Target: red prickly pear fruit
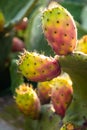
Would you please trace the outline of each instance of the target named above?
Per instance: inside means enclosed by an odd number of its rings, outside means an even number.
[[[57,55],[65,55],[69,54],[73,52],[76,46],[77,38],[77,29],[73,18],[69,12],[63,7],[57,3],[56,2],[52,2],[46,10],[44,10],[42,17],[42,28],[45,36],[48,42],[48,43],[52,48]]]
[[[38,82],[37,87],[37,94],[40,100],[41,104],[46,104],[50,102],[51,97],[51,93],[52,87],[50,81],[47,81],[43,82]]]
[[[76,51],[80,51],[86,54],[87,54],[87,35],[85,35],[81,37],[77,42]]]
[[[24,113],[24,114],[29,116],[30,118],[35,119],[39,118],[40,110],[41,108],[40,101],[36,93],[33,89],[32,86],[29,86],[25,84],[23,84],[19,86],[20,87],[16,89],[15,101],[20,111]]]
[[[49,80],[53,79],[53,78],[58,76],[61,72],[61,67],[60,67],[58,59],[50,57],[45,56],[41,54],[34,52],[23,51],[25,52],[23,53],[18,57],[20,57],[17,63],[18,65],[19,72],[29,80],[31,81],[40,82]]]
[[[14,26],[15,30],[18,30],[16,31],[21,30],[25,30],[27,28],[28,24],[28,19],[29,18],[25,17],[21,20],[23,21],[18,22],[15,26],[15,28]]]
[[[67,78],[59,76],[59,77],[53,79],[53,84],[51,96],[52,103],[56,113],[62,117],[62,119],[65,115],[66,111],[70,104],[72,100],[73,94],[72,82],[71,82],[69,78]]]
[[[25,47],[24,42],[20,39],[16,37],[14,37],[12,41],[12,52],[16,52],[23,51],[23,50]]]

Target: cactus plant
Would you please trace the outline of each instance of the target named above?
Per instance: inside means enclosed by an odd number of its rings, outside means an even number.
[[[86,114],[87,116],[86,105],[87,107],[86,101],[87,97],[86,95],[87,91],[85,81],[87,80],[86,77],[86,65],[87,61],[86,63],[87,56],[83,53],[79,52],[76,52],[71,55],[67,55],[69,56],[63,58],[62,56],[60,59],[60,60],[63,70],[67,72],[71,77],[73,82],[74,96],[72,104],[68,110],[66,116],[64,120],[67,121],[71,121],[73,124],[73,122],[78,125],[83,125],[84,121],[85,122],[84,118],[87,118]],[[80,67],[79,65],[80,63]]]
[[[34,7],[38,0],[33,0],[24,6],[24,10],[19,11],[18,15],[14,17],[10,16],[4,21],[4,15],[6,19],[6,15],[3,14],[8,12],[2,8],[3,13],[1,14],[0,25],[0,37],[1,37],[0,41],[5,44],[0,44],[0,54],[1,52],[0,59],[0,69],[2,70],[5,68],[10,66],[11,75],[11,89],[15,96],[14,100],[18,107],[16,109],[20,108],[21,112],[18,115],[23,113],[23,118],[25,126],[24,130],[83,130],[87,130],[87,87],[86,83],[87,77],[87,61],[86,46],[85,41],[86,43],[86,37],[82,37],[82,40],[77,39],[77,30],[78,32],[79,36],[87,32],[85,30],[79,34],[79,30],[76,29],[80,25],[76,22],[75,22],[71,14],[62,6],[58,2],[53,2],[44,10],[37,15],[38,11],[35,12],[35,13],[29,22],[31,23],[28,29],[32,34],[28,36],[31,41],[29,41],[30,48],[26,48],[26,51],[22,52],[22,54],[18,54],[19,58],[11,52],[13,34],[21,36],[22,32],[24,34],[23,41],[26,36],[25,27],[23,31],[17,26],[23,18],[25,16],[28,14],[31,16],[32,7]],[[53,49],[52,57],[44,54],[46,53],[38,53],[37,51],[31,52],[31,50],[35,49],[37,50],[38,48],[43,50],[48,53],[51,52],[48,48]],[[41,8],[40,5],[36,6],[39,10],[42,10],[45,4]],[[38,22],[38,30],[34,29],[34,28]],[[49,48],[44,45],[48,42],[49,46],[50,44]],[[39,48],[37,44],[39,41],[42,42],[39,46]],[[37,23],[33,22],[35,16]],[[33,32],[31,29],[34,23]],[[42,18],[42,21],[38,20],[38,18]],[[31,45],[30,45],[32,41],[35,42]],[[43,37],[48,40],[43,40]],[[16,88],[16,92],[14,93],[15,88]],[[0,7],[1,5],[4,2],[1,2]],[[14,57],[14,60],[10,59]],[[66,76],[66,72],[68,75],[70,76]],[[80,8],[82,9],[83,4]],[[13,19],[9,18],[13,17]],[[34,86],[35,82],[36,86]],[[9,8],[6,9],[9,10]],[[44,3],[46,2],[41,2]],[[42,29],[41,27],[42,24]],[[80,45],[80,50],[79,48]],[[17,59],[17,64],[16,62]]]
[[[67,72],[71,78],[73,85],[73,90],[70,84],[64,80],[62,80],[62,85],[60,80],[57,82],[59,86],[63,86],[58,88],[58,93],[57,90],[55,89],[55,85],[54,81],[52,85],[53,86],[54,84],[54,86],[51,92],[51,101],[49,104],[41,106],[41,115],[39,120],[38,121],[37,129],[40,130],[40,129],[45,130],[84,130],[82,129],[86,130],[87,128],[87,109],[86,111],[87,105],[86,101],[87,99],[87,90],[85,82],[87,80],[86,76],[87,72],[86,73],[87,65],[86,67],[87,61],[87,55],[82,52],[80,52],[76,50],[75,49],[77,41],[77,31],[75,23],[72,17],[64,7],[60,6],[61,5],[55,3],[55,7],[52,2],[51,4],[52,5],[48,7],[43,14],[42,22],[42,26],[44,34],[52,48],[53,48],[57,55],[55,58],[60,65],[62,69],[63,72],[61,73]],[[33,56],[30,55],[30,52],[28,52],[28,59],[28,61],[26,57],[24,52],[21,57],[19,59],[18,67],[24,76],[25,74],[25,69],[29,74],[29,70],[31,74],[31,70],[27,67],[27,65],[29,58],[31,58],[32,56],[32,60],[37,61],[37,64],[39,64],[39,61],[37,57],[34,59],[33,60]],[[67,112],[66,109],[62,115],[61,113],[62,108],[58,110],[58,108],[53,99],[56,97],[57,97],[56,102],[60,102],[61,105],[63,101],[64,105],[67,100],[69,104],[66,106]],[[67,33],[69,37],[68,42],[63,38],[63,35],[58,35],[60,36],[59,38],[57,34],[57,38],[55,37],[53,32],[55,29],[56,26],[57,28],[57,32],[58,30],[60,34],[62,31],[64,35],[65,34]],[[68,33],[67,30],[68,29],[62,27],[65,22],[66,24],[67,20],[71,28],[70,28]],[[61,93],[61,88],[63,93],[63,94],[67,95],[63,100],[60,97]],[[44,81],[47,79],[42,80],[39,78],[36,80],[33,77],[33,81],[41,82],[39,81]],[[55,25],[58,23],[55,23],[56,19],[57,21],[59,20],[61,21],[59,26]],[[32,63],[30,59],[31,66],[32,65],[36,72],[37,72],[37,69],[33,66],[33,62]],[[62,14],[58,15],[58,19],[57,19],[56,14],[60,11],[61,13]],[[31,75],[28,74],[28,79],[31,80],[32,80]],[[43,62],[42,67],[46,69],[44,66],[45,66],[47,62],[44,64]],[[64,43],[65,47],[61,47],[61,46],[64,41]],[[74,46],[71,48],[74,48],[70,50],[70,45]],[[71,99],[65,98],[69,96],[70,93],[70,98]],[[47,78],[50,77],[49,73],[48,75],[47,73]],[[33,54],[35,58],[35,52],[33,52]],[[73,37],[73,45],[72,42],[72,38],[70,37]],[[68,15],[68,19],[66,18],[67,16],[65,15]],[[68,77],[67,81],[70,81]],[[69,91],[68,95],[67,96],[68,89]],[[55,41],[55,47],[54,44],[53,44]],[[67,86],[66,90],[65,87],[65,86]],[[43,73],[41,76],[43,77]],[[52,82],[48,81],[48,82],[52,83]],[[72,99],[72,95],[73,93],[73,97]],[[57,113],[57,114],[55,113],[56,111]],[[49,25],[48,23],[49,20]],[[50,64],[51,66],[51,61]],[[49,62],[48,65],[49,67]],[[56,77],[51,77],[54,78]],[[60,101],[59,98],[61,99]],[[57,92],[57,96],[56,94]]]
[[[87,62],[87,55],[84,53],[77,50],[76,49],[76,44],[78,44],[77,39],[77,29],[74,21],[70,13],[63,7],[55,2],[52,2],[48,8],[43,12],[42,22],[42,26],[43,32],[49,43],[57,55],[53,58],[51,57],[47,57],[41,54],[39,54],[35,52],[24,51],[18,60],[18,69],[24,77],[25,76],[28,80],[32,81],[39,82],[39,85],[41,85],[43,92],[45,91],[44,95],[48,94],[46,90],[43,90],[44,89],[43,85],[49,85],[44,83],[48,83],[53,87],[50,91],[50,102],[47,104],[42,103],[41,108],[40,114],[40,118],[38,120],[36,128],[39,130],[41,129],[44,130],[86,130],[87,128],[86,124],[87,122],[87,103],[86,101],[87,97],[86,80],[87,80],[86,76],[87,72],[86,73],[87,66],[86,68]],[[67,24],[70,25],[70,28],[63,28],[63,24]],[[56,38],[55,34],[53,33],[55,30],[59,32]],[[65,71],[70,77],[62,75],[63,72],[63,75]],[[39,72],[44,69],[46,72],[46,74]],[[68,38],[63,38],[65,33]],[[42,95],[38,95],[39,99],[44,97],[39,97]],[[58,13],[58,18],[56,17],[56,13]],[[63,43],[64,43],[64,47],[61,47]],[[47,68],[52,68],[51,67],[55,69],[49,69]],[[70,49],[70,46],[72,46],[72,49]],[[62,74],[59,76],[60,72]],[[62,95],[63,93],[64,97],[60,95]],[[44,61],[42,62],[39,61]],[[46,80],[51,80],[49,81]]]

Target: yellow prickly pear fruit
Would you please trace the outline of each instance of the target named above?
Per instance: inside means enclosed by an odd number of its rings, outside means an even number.
[[[24,113],[24,114],[29,116],[29,117],[33,119],[37,119],[39,117],[41,105],[40,107],[40,101],[36,93],[31,86],[25,85],[27,84],[23,84],[18,87],[20,88],[16,88],[16,92],[15,99],[17,105],[20,111]]]

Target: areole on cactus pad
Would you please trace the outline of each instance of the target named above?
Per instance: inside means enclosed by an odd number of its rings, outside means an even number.
[[[19,72],[29,80],[37,82],[39,81],[42,82],[40,81],[45,81],[53,79],[53,78],[58,76],[58,74],[59,76],[61,72],[61,68],[59,62],[58,63],[58,58],[48,57],[38,53],[34,52],[29,52],[25,50],[24,53],[23,53],[18,57],[20,57],[18,61],[17,61]]]
[[[76,46],[77,38],[77,29],[73,18],[71,14],[63,7],[57,3],[55,2],[51,2],[49,6],[46,10],[44,10],[42,17],[42,26],[44,34],[48,42],[48,43],[56,53],[56,54],[61,55],[66,55],[70,53],[72,53]]]

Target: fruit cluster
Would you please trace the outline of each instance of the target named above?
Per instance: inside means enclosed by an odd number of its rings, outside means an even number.
[[[65,74],[65,76],[63,75],[57,77],[52,80],[43,82],[38,82],[37,89],[38,90],[34,90],[33,87],[31,87],[26,84],[21,84],[16,90],[16,94],[15,98],[17,105],[20,110],[21,111],[26,115],[27,115],[32,118],[35,119],[37,118],[38,119],[40,115],[40,111],[41,105],[42,105],[46,104],[51,103],[53,107],[56,114],[60,115],[60,116],[62,119],[65,115],[66,111],[68,107],[72,101],[73,93],[72,83],[68,75]]]
[[[28,115],[33,115],[29,117],[32,117],[34,120],[35,115],[34,114],[38,113],[38,118],[40,114],[41,105],[48,104],[50,103],[52,105],[55,112],[58,115],[62,118],[64,118],[66,114],[66,112],[72,101],[73,97],[73,91],[72,82],[70,78],[66,73],[62,72],[62,69],[59,60],[60,57],[64,57],[64,56],[72,54],[74,51],[78,51],[80,47],[79,47],[82,42],[86,42],[87,38],[87,37],[83,38],[83,40],[79,41],[77,41],[77,30],[75,22],[73,18],[69,12],[63,7],[57,3],[55,2],[51,2],[47,9],[44,10],[42,14],[42,27],[44,35],[47,40],[49,45],[51,46],[54,51],[56,55],[53,57],[49,57],[42,54],[40,54],[36,52],[28,52],[27,50],[23,50],[25,51],[19,55],[19,59],[17,62],[19,72],[26,78],[30,81],[38,82],[37,83],[37,88],[35,91],[32,86],[32,88],[31,88],[25,84],[21,85],[21,87],[26,86],[24,87],[26,88],[21,90],[20,86],[18,90],[16,90],[17,95],[15,96],[17,105],[19,106],[21,105],[22,110],[25,114],[28,113]],[[67,130],[74,130],[74,128],[73,124],[68,124],[67,126]],[[26,92],[25,90],[27,89],[27,88],[32,90]],[[21,103],[23,102],[27,102],[27,107],[25,103]],[[32,109],[32,103],[33,105],[35,109]],[[24,93],[23,94],[19,91],[23,91]],[[34,95],[37,95],[36,98],[34,98]],[[65,125],[62,129],[60,130],[64,129]],[[76,44],[79,43],[78,45]],[[27,96],[30,95],[32,96]]]

